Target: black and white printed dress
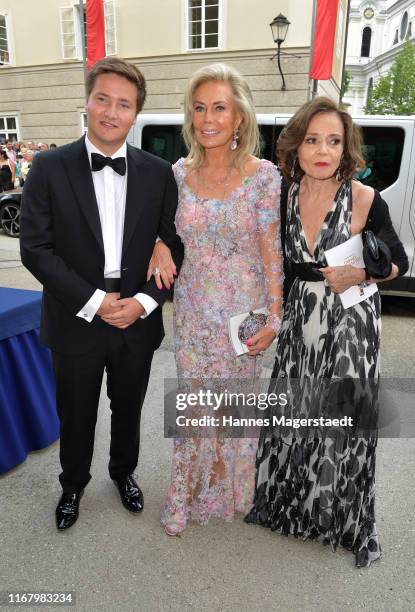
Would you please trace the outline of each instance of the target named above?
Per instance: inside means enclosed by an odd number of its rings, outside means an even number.
[[[357,566],[367,566],[381,555],[375,520],[375,454],[378,432],[372,430],[362,437],[362,433],[341,433],[329,436],[315,431],[279,430],[271,427],[261,430],[256,463],[256,487],[253,507],[244,520],[249,523],[257,523],[283,534],[320,540],[334,549],[339,545],[354,552]],[[302,380],[306,377],[328,381],[351,379],[367,385],[368,380],[377,387],[379,369],[380,319],[380,299],[378,293],[357,305],[344,310],[338,294],[332,292],[325,281],[312,282],[300,280],[297,276],[289,293],[277,346],[276,359],[269,391],[275,393],[282,378]],[[292,185],[288,198],[286,234],[286,256],[295,263],[325,263],[324,251],[342,243],[351,237],[351,181],[346,181],[340,187],[315,242],[314,253],[310,255],[300,217],[298,200],[299,184]]]

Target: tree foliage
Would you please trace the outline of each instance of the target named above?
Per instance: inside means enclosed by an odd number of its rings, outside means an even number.
[[[349,71],[346,69],[344,69],[343,74],[341,88],[340,99],[343,99],[344,96],[347,92],[348,91],[351,79],[351,75]]]
[[[406,41],[402,50],[396,58],[388,73],[379,79],[368,96],[368,100],[365,110],[366,114],[381,114],[406,115],[415,114],[415,46],[411,41]]]

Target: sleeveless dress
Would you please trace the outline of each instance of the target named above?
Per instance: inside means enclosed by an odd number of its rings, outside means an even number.
[[[279,207],[280,177],[275,165],[262,159],[255,174],[249,177],[224,200],[199,198],[185,183],[186,170],[184,159],[180,159],[173,168],[178,186],[179,200],[176,216],[176,227],[185,247],[185,256],[179,277],[175,280],[174,299],[174,321],[175,355],[180,390],[191,390],[194,385],[219,391],[232,390],[236,380],[245,382],[249,388],[261,374],[261,357],[236,356],[229,339],[228,322],[230,316],[269,305],[275,284],[281,291],[282,281],[279,232]],[[257,438],[214,437],[183,437],[174,439],[171,481],[161,513],[162,525],[173,525],[181,532],[189,519],[204,524],[211,516],[231,520],[237,511],[246,513],[252,503],[254,487],[255,457],[257,446]],[[270,226],[276,228],[267,249],[273,260],[271,279],[264,271],[260,245],[261,238]]]
[[[12,190],[14,186],[12,180],[12,172],[10,167],[7,163],[0,165],[0,191]]]
[[[366,435],[349,433],[332,437],[318,436],[309,431],[305,436],[296,429],[288,434],[265,428],[261,431],[256,462],[256,488],[253,508],[245,518],[246,522],[259,524],[286,535],[320,540],[335,549],[338,544],[354,552],[357,566],[367,566],[381,555],[375,520],[375,453],[377,442],[377,430],[372,430]],[[282,378],[305,380],[306,376],[322,381],[357,381],[363,387],[369,383],[377,387],[379,371],[380,319],[380,300],[379,293],[348,309],[344,309],[338,294],[332,292],[325,281],[313,282],[300,280],[297,276],[290,291],[278,340],[276,359],[269,392],[274,392]],[[346,181],[341,185],[317,237],[313,254],[309,253],[305,234],[301,224],[298,201],[299,183],[291,187],[288,198],[286,237],[286,257],[296,263],[318,263],[325,266],[324,251],[342,243],[351,237],[351,181]],[[376,410],[376,392],[370,396],[373,404],[370,408]]]

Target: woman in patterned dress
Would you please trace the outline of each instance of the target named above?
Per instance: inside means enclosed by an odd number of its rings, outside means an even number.
[[[271,162],[255,157],[259,136],[251,94],[245,79],[233,69],[221,63],[198,70],[189,81],[185,96],[185,119],[183,133],[190,154],[181,159],[173,166],[180,196],[176,217],[177,230],[185,246],[185,257],[174,291],[174,316],[175,354],[179,384],[182,391],[202,388],[217,391],[235,391],[236,381],[244,381],[251,390],[261,371],[261,353],[271,344],[279,328],[282,297],[282,280],[279,235],[279,205],[280,179],[278,171]],[[190,520],[204,524],[213,516],[231,520],[236,512],[246,512],[252,503],[257,439],[224,437],[223,433],[212,437],[181,437],[174,440],[171,483],[161,512],[161,521],[167,535],[178,535]],[[267,325],[247,341],[250,353],[237,357],[229,339],[228,322],[231,316],[262,307],[268,308]],[[167,285],[169,281],[161,253],[168,247],[157,242],[152,266],[159,267]],[[195,407],[191,413],[205,414],[203,408]]]
[[[330,406],[329,398],[335,398],[334,407],[341,411],[354,410],[355,417],[365,410],[376,416],[376,395],[379,372],[380,319],[380,298],[378,293],[345,310],[338,294],[352,286],[375,281],[366,278],[365,270],[349,266],[327,267],[324,252],[344,242],[368,226],[368,219],[380,229],[377,233],[390,245],[393,263],[389,281],[407,270],[406,254],[392,227],[386,204],[373,189],[351,179],[356,170],[364,166],[360,144],[360,133],[349,115],[328,98],[316,98],[299,109],[282,132],[278,144],[279,168],[290,185],[288,193],[285,241],[285,262],[294,279],[287,300],[277,346],[276,359],[269,392],[299,382],[291,408],[295,416],[327,416]],[[357,566],[367,566],[381,555],[375,520],[375,453],[377,441],[376,426],[366,433],[341,430],[278,430],[271,427],[262,429],[257,453],[255,498],[253,507],[245,519],[249,523],[257,523],[280,533],[320,540],[335,549],[338,544],[354,552]],[[344,402],[348,391],[355,395],[363,390],[359,400],[340,405],[336,402]],[[330,395],[330,391],[340,388],[340,395]]]

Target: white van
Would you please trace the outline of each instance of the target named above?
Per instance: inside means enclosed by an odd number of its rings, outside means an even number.
[[[382,293],[415,296],[415,116],[366,116],[352,117],[362,128],[364,144],[364,151],[368,168],[361,178],[362,182],[379,190],[389,206],[393,224],[405,248],[409,261],[409,269],[406,275],[390,283],[382,284]],[[186,155],[186,149],[181,136],[181,129],[183,122],[183,114],[140,114],[127,139],[130,143],[174,163],[180,157]],[[276,162],[275,156],[276,142],[281,131],[291,115],[257,114],[263,141],[262,156]]]

